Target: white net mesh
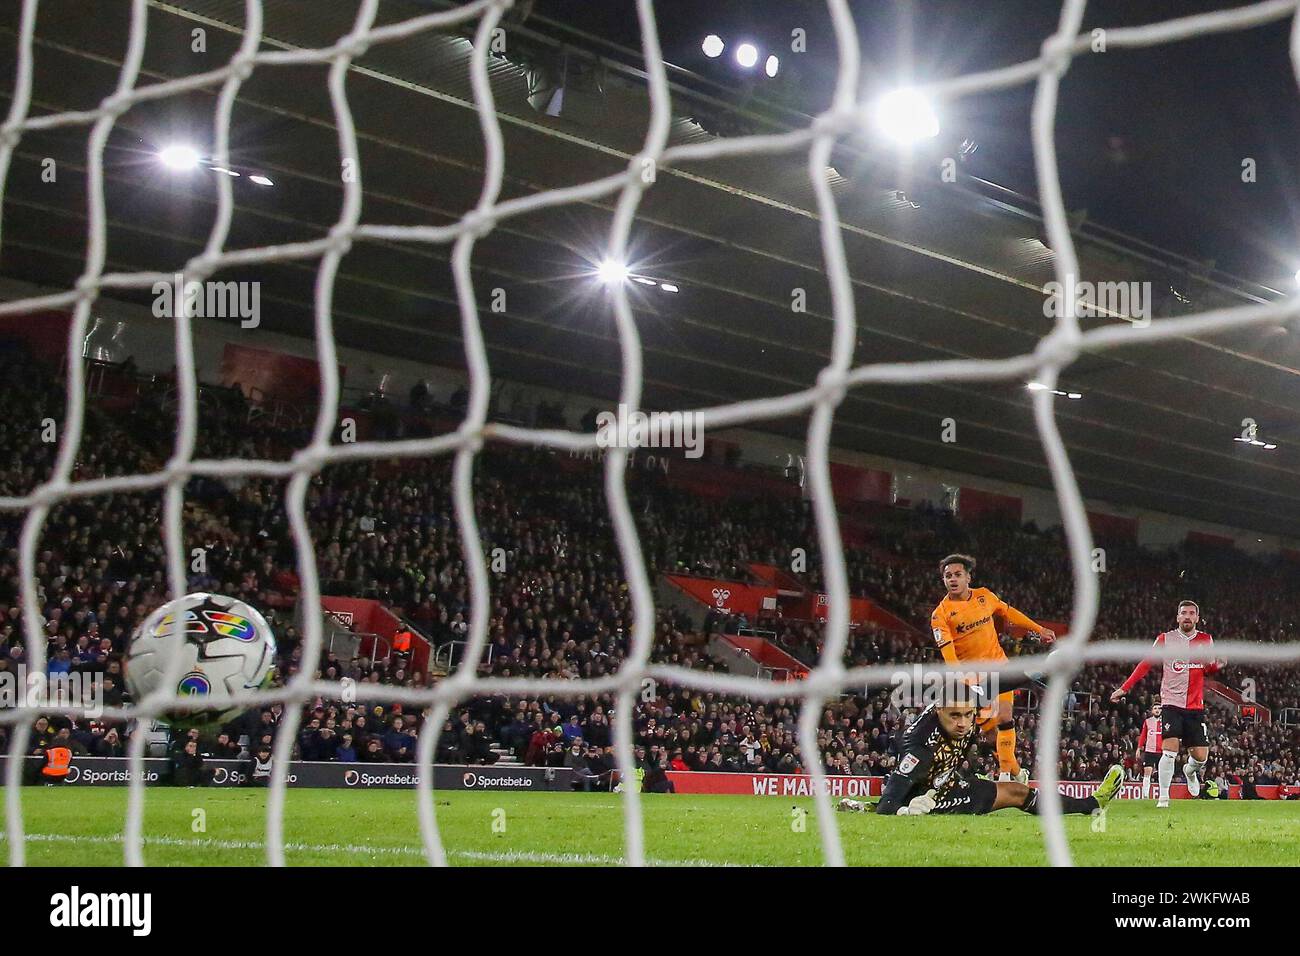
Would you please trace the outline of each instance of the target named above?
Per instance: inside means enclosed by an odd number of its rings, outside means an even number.
[[[431,762],[444,720],[455,703],[477,695],[543,693],[573,697],[617,693],[614,744],[620,776],[632,776],[632,707],[644,679],[764,699],[800,697],[799,745],[811,773],[824,860],[835,866],[845,862],[816,741],[817,719],[827,698],[847,688],[888,684],[897,669],[890,665],[846,669],[842,662],[849,630],[849,589],[830,479],[829,443],[834,410],[853,386],[1035,378],[1049,387],[1033,394],[1035,421],[1051,470],[1070,550],[1075,591],[1069,634],[1046,667],[1050,676],[1042,712],[1059,715],[1073,675],[1088,661],[1152,658],[1145,640],[1088,645],[1098,609],[1098,583],[1090,563],[1092,542],[1083,502],[1055,422],[1053,390],[1059,371],[1086,353],[1288,319],[1300,312],[1300,300],[1228,308],[1136,326],[1112,325],[1083,332],[1072,300],[1033,353],[999,360],[960,360],[851,366],[856,322],[836,203],[824,172],[835,140],[866,124],[867,105],[859,100],[859,48],[847,0],[827,0],[839,56],[833,104],[805,129],[667,148],[671,106],[652,0],[636,0],[652,115],[641,151],[621,174],[499,203],[505,155],[487,69],[489,39],[511,2],[486,0],[376,28],[379,0],[362,0],[352,30],[328,48],[262,52],[263,0],[245,0],[244,36],[238,51],[222,69],[148,86],[137,86],[146,39],[147,0],[132,0],[129,44],[116,89],[97,109],[30,117],[37,0],[23,0],[13,106],[0,131],[0,200],[15,148],[25,131],[88,125],[88,248],[84,270],[72,291],[3,303],[0,315],[70,307],[66,410],[54,474],[27,496],[0,498],[0,509],[26,512],[20,539],[21,604],[27,661],[45,661],[47,647],[37,599],[36,548],[51,506],[73,498],[164,489],[167,576],[173,597],[186,593],[181,517],[185,482],[195,475],[288,477],[287,507],[306,606],[319,605],[320,583],[304,507],[310,478],[327,464],[356,459],[454,455],[454,504],[472,587],[469,642],[459,669],[430,691],[361,683],[355,698],[433,707],[419,740],[419,820],[426,858],[446,865],[432,794]],[[830,605],[821,662],[793,693],[787,684],[650,663],[655,618],[652,590],[624,487],[628,449],[611,449],[605,460],[605,491],[635,614],[629,657],[615,675],[590,680],[483,679],[474,672],[487,642],[489,581],[471,493],[475,457],[486,439],[572,450],[595,449],[595,435],[486,423],[491,379],[469,270],[476,241],[508,217],[619,193],[606,256],[622,262],[641,196],[650,187],[646,163],[662,168],[726,156],[789,152],[807,149],[834,318],[832,357],[813,388],[775,397],[696,410],[703,428],[720,428],[811,411],[807,437],[808,477]],[[231,182],[217,176],[218,208],[204,251],[180,267],[186,281],[201,281],[221,268],[274,261],[320,258],[315,287],[315,347],[321,373],[321,399],[312,441],[288,462],[195,459],[197,392],[189,310],[176,317],[175,359],[180,400],[175,451],[163,469],[150,474],[71,482],[83,432],[85,403],[80,353],[93,303],[106,290],[151,287],[178,272],[105,273],[104,147],[118,118],[136,104],[219,84],[212,162],[225,167],[232,110],[241,86],[256,67],[328,63],[328,87],[342,157],[354,159],[356,176],[345,177],[342,209],[328,235],[312,241],[234,250],[225,249],[232,213]],[[357,239],[450,244],[469,375],[469,408],[457,432],[427,439],[332,445],[340,394],[331,312],[332,291],[340,262]],[[476,209],[447,227],[362,224],[363,175],[345,84],[352,61],[374,45],[475,21],[471,83],[486,150],[486,175]],[[929,86],[924,93],[948,99],[1035,81],[1032,132],[1040,195],[1057,278],[1063,285],[1080,274],[1060,189],[1053,132],[1058,86],[1075,56],[1090,54],[1090,37],[1080,35],[1086,0],[1065,0],[1057,29],[1034,60]],[[1272,1],[1105,33],[1109,48],[1140,48],[1292,18],[1291,60],[1300,78],[1300,24],[1296,0]],[[1044,719],[1036,746],[1042,825],[1051,863],[1070,864],[1057,789],[1060,721]],[[20,768],[34,713],[69,708],[21,706],[0,715],[13,728],[6,779],[6,822],[11,864],[25,862]],[[289,705],[277,736],[267,810],[267,860],[284,865],[283,817],[287,769],[301,708]],[[620,401],[636,410],[642,391],[642,350],[625,288],[615,285],[612,300],[622,359]],[[132,770],[124,846],[127,864],[142,865],[143,732],[129,745]],[[317,681],[307,667],[280,689],[245,694],[242,703],[301,705],[319,694],[338,696],[339,684]],[[1217,654],[1236,662],[1300,661],[1300,645],[1264,646],[1223,641]],[[645,860],[639,793],[624,791],[625,861],[640,866]],[[179,703],[170,696],[103,711],[109,719],[149,719]],[[318,660],[323,639],[320,618],[305,615],[303,660]],[[1001,666],[1004,674],[1024,674],[1024,659]]]

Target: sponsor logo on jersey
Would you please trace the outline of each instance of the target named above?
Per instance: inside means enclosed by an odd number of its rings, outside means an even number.
[[[919,765],[919,760],[914,754],[906,754],[900,761],[898,765],[898,772],[904,775],[908,774]]]
[[[973,622],[960,623],[956,625],[956,629],[959,634],[963,634],[989,623],[992,619],[992,615],[987,615]]]

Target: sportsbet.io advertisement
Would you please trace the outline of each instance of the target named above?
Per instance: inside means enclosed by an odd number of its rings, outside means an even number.
[[[564,768],[504,767],[452,765],[436,765],[433,769],[435,790],[572,791],[573,771]],[[358,789],[414,789],[420,780],[415,765],[293,761],[289,766],[287,784],[292,787]],[[43,777],[41,772],[46,763],[41,758],[30,757],[25,760],[24,782],[29,784],[50,783],[60,786],[127,786],[130,781],[130,762],[125,758],[73,757],[66,777],[53,780]],[[255,785],[249,778],[249,761],[212,759],[204,762],[202,777],[204,787],[234,787]],[[147,786],[169,785],[171,781],[171,762],[162,758],[147,758],[143,760],[144,781]],[[0,773],[9,758],[0,756]]]
[[[438,790],[573,791],[573,772],[567,768],[507,767],[452,765],[435,765],[433,787]],[[414,789],[420,780],[415,765],[293,761],[290,765],[286,784],[292,787],[353,789]],[[725,794],[782,797],[805,797],[814,795],[811,775],[690,772],[668,772],[678,794]],[[74,757],[62,781],[42,777],[43,759],[27,757],[23,781],[29,784],[50,783],[61,786],[127,786],[130,780],[129,761],[125,758]],[[249,761],[212,759],[204,762],[202,786],[234,787],[259,785],[249,778]],[[874,798],[882,793],[883,777],[828,775],[825,788],[830,797]],[[164,758],[145,758],[143,764],[146,786],[171,785],[171,763]],[[1065,795],[1084,796],[1096,789],[1097,781],[1065,781],[1060,786]],[[1117,795],[1122,799],[1138,799],[1141,785],[1128,781]],[[1260,786],[1258,790],[1261,799],[1277,799],[1278,787]],[[1179,800],[1187,796],[1185,785],[1173,784],[1171,795]],[[8,759],[0,756],[0,774]],[[1231,798],[1240,797],[1234,786]]]

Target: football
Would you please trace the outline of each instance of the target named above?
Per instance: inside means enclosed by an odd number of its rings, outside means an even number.
[[[272,677],[276,645],[270,626],[258,611],[243,601],[199,591],[156,608],[132,637],[125,665],[126,685],[134,701],[139,702],[158,688],[167,677],[170,653],[166,635],[174,620],[183,629],[184,641],[175,651],[183,657],[176,671],[175,695],[180,696],[205,695],[211,706],[201,711],[177,712],[161,715],[159,719],[175,727],[200,727],[224,724],[246,708],[229,703],[233,695],[268,685]]]

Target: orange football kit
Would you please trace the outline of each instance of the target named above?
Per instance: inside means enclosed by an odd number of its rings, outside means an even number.
[[[951,664],[1007,661],[1007,657],[1000,644],[994,620],[996,616],[1008,623],[1034,631],[1043,631],[1042,627],[1026,615],[1007,604],[986,588],[973,588],[967,601],[955,601],[945,596],[931,615],[932,634],[945,661]],[[1013,727],[997,727],[997,749],[1000,771],[1014,775],[1021,771],[1015,756],[1015,735]],[[996,711],[982,722],[981,728],[987,730],[998,724]],[[999,695],[999,700],[1014,701],[1014,690]]]

